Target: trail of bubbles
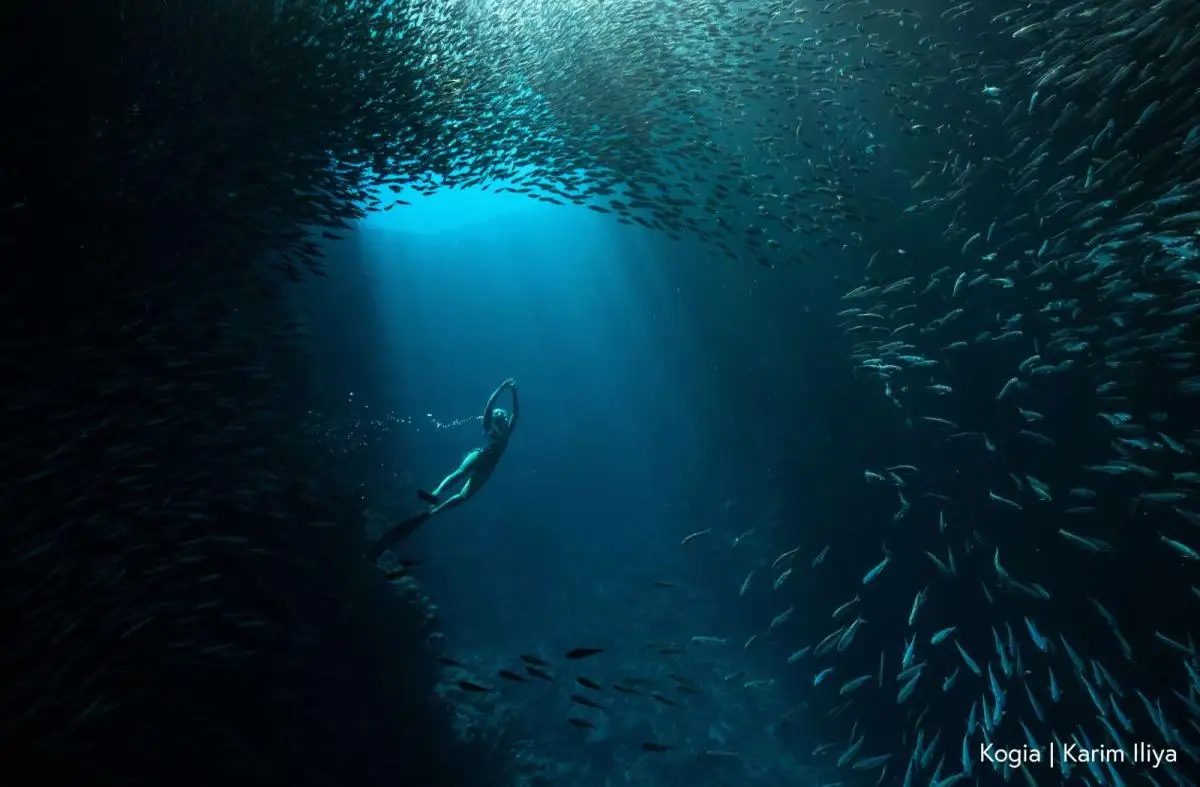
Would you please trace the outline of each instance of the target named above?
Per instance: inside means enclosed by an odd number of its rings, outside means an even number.
[[[312,420],[314,435],[334,453],[345,454],[379,444],[394,434],[453,429],[483,421],[481,414],[442,420],[431,412],[420,415],[403,415],[362,404],[357,401],[353,392],[348,392],[345,411],[341,413],[322,413],[310,410],[308,414]]]

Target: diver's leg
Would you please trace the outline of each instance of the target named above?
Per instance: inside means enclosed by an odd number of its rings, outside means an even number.
[[[460,491],[445,500],[430,510],[428,515],[433,516],[443,511],[457,506],[464,502],[472,496],[475,491],[473,487],[472,480],[469,478]]]
[[[443,480],[430,494],[435,498],[439,498],[446,488],[458,483],[464,478],[468,476],[471,472],[480,452],[477,450],[472,450],[464,459],[460,466]]]
[[[440,482],[439,484],[430,494],[435,500],[439,499],[446,488],[458,483],[467,475],[461,468],[454,471]]]

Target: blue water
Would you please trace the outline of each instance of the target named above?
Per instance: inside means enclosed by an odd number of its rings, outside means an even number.
[[[691,758],[649,758],[636,747],[648,739],[701,750],[733,750],[757,764],[742,775],[776,779],[808,759],[779,736],[780,720],[796,702],[778,688],[796,679],[782,664],[786,639],[741,649],[762,622],[747,617],[747,604],[767,605],[770,578],[739,600],[741,579],[786,547],[785,517],[833,518],[837,497],[817,472],[841,441],[826,413],[840,392],[829,384],[847,349],[829,315],[811,305],[833,297],[833,282],[804,268],[770,272],[714,259],[703,250],[577,207],[558,207],[510,195],[441,191],[432,196],[401,195],[415,204],[402,211],[372,215],[346,247],[331,249],[334,294],[340,277],[363,276],[370,302],[364,341],[338,350],[371,382],[342,381],[355,404],[393,418],[385,468],[401,491],[383,501],[367,499],[378,528],[418,511],[415,488],[432,489],[482,438],[478,417],[490,392],[506,377],[516,378],[522,418],[497,472],[476,497],[430,521],[396,552],[417,561],[420,588],[439,610],[440,650],[467,664],[491,686],[495,669],[520,666],[519,653],[551,658],[575,646],[602,646],[608,653],[559,677],[559,684],[501,685],[501,702],[530,739],[535,753],[620,780],[628,769],[701,767]],[[682,709],[605,692],[606,713],[573,705],[564,689],[576,673],[607,684],[625,677],[660,678],[675,671],[702,687]],[[654,648],[696,636],[727,638],[682,660]],[[593,720],[597,730],[577,730],[564,722],[567,715]],[[704,767],[742,774],[742,765],[713,760]],[[813,457],[813,467],[784,466],[799,453]],[[683,548],[683,537],[707,529],[714,531]],[[796,713],[784,725],[810,723]],[[747,691],[748,681],[775,681]]]

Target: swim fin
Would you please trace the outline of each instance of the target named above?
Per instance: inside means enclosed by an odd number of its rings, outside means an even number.
[[[431,505],[436,505],[440,502],[438,498],[432,494],[421,489],[417,489],[417,497],[422,501]]]
[[[383,535],[367,553],[368,559],[374,563],[384,552],[393,547],[412,533],[432,515],[425,511],[397,525]]]

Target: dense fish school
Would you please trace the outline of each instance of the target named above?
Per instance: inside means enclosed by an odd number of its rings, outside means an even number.
[[[718,689],[670,670],[743,649],[778,647],[780,670],[804,671],[805,713],[822,736],[805,765],[821,784],[1134,784],[1193,786],[1200,749],[1200,658],[1193,629],[1200,618],[1200,375],[1193,324],[1200,310],[1200,6],[1186,0],[928,4],[698,0],[473,0],[185,3],[169,0],[97,15],[127,49],[95,60],[98,74],[138,75],[81,105],[57,159],[6,156],[0,179],[5,246],[42,250],[21,261],[32,271],[52,259],[69,259],[92,296],[27,318],[20,300],[45,301],[49,268],[6,292],[6,358],[34,357],[13,385],[6,447],[4,614],[21,636],[4,661],[21,680],[0,691],[5,727],[51,748],[118,709],[129,677],[154,659],[124,656],[143,637],[164,637],[183,672],[250,675],[258,653],[285,653],[291,666],[320,650],[318,627],[258,577],[296,574],[317,607],[350,591],[308,564],[357,523],[355,510],[291,479],[321,475],[299,463],[298,407],[286,394],[304,359],[298,327],[284,324],[271,297],[281,280],[320,270],[320,243],[371,210],[403,210],[405,193],[476,185],[588,209],[769,268],[806,263],[845,284],[836,312],[847,338],[847,363],[923,447],[919,456],[881,455],[846,495],[873,494],[888,511],[847,542],[784,544],[726,581],[748,607],[767,593],[773,606],[751,610],[762,631],[743,644],[714,631],[654,646],[656,685],[620,673],[599,642],[551,657],[526,653],[492,675],[477,675],[465,656],[442,653],[439,674],[464,705],[551,681],[579,711],[562,722],[582,731],[627,699],[662,713],[691,711],[678,695],[774,691],[772,678],[728,673]],[[1154,769],[1108,760],[1013,768],[982,751],[1133,749],[1136,742],[1168,753]],[[667,722],[636,756],[747,760],[751,754],[672,739]],[[14,105],[47,111],[52,63],[16,91]],[[738,548],[744,535],[697,528],[679,548]],[[825,610],[794,588],[805,574],[847,593]],[[63,367],[95,383],[85,398],[61,378]],[[52,210],[86,216],[54,238]],[[302,527],[303,537],[262,523],[263,511]],[[567,680],[552,671],[569,661],[589,668]],[[403,563],[385,576],[414,588]]]

